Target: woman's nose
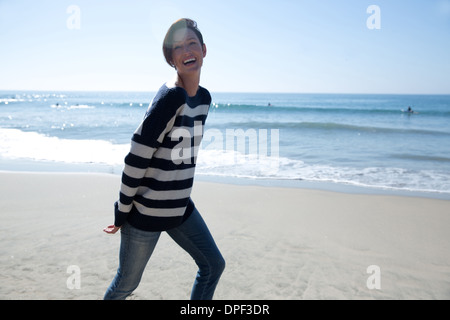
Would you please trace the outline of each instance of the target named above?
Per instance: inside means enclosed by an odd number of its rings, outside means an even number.
[[[189,53],[190,51],[189,46],[187,45],[183,45],[182,50],[183,53]]]

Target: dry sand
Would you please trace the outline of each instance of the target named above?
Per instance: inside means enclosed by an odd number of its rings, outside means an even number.
[[[450,299],[450,201],[413,197],[351,194],[303,189],[220,184],[196,181],[192,197],[207,223],[227,262],[227,266],[215,294],[217,299]],[[117,268],[120,235],[107,235],[101,230],[113,221],[113,202],[117,199],[120,180],[120,176],[103,174],[20,173],[0,172],[0,209],[2,221],[0,228],[0,299],[101,299]],[[152,257],[139,287],[133,295],[133,299],[188,299],[197,267],[189,256],[164,233]]]

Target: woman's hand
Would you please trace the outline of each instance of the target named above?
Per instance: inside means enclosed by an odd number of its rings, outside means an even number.
[[[121,227],[117,227],[114,225],[111,225],[107,226],[107,227],[103,229],[103,231],[109,234],[115,234],[120,228]]]

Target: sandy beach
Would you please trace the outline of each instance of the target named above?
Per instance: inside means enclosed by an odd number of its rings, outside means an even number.
[[[415,197],[366,194],[354,194],[306,189],[235,185],[196,181],[192,197],[207,223],[227,262],[227,266],[215,295],[216,299],[450,299],[450,201]],[[117,268],[120,235],[107,235],[101,230],[113,221],[113,202],[117,199],[120,180],[120,176],[107,174],[57,173],[34,173],[0,172],[1,247],[0,299],[101,299]],[[146,269],[140,286],[131,299],[188,299],[197,268],[191,258],[164,233]]]

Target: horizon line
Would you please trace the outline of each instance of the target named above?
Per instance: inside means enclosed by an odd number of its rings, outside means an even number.
[[[376,92],[305,92],[263,91],[217,91],[207,89],[212,93],[225,94],[323,94],[334,95],[332,94],[341,95],[339,94],[346,95],[450,95],[450,92],[446,93],[426,93],[422,92],[414,93]],[[83,92],[96,93],[94,92],[103,93],[156,93],[159,89],[153,90],[104,90],[106,89],[100,90],[90,89],[86,90],[80,89],[60,89],[56,90],[48,89],[1,89],[0,87],[0,92],[12,92],[16,91],[33,92]]]

